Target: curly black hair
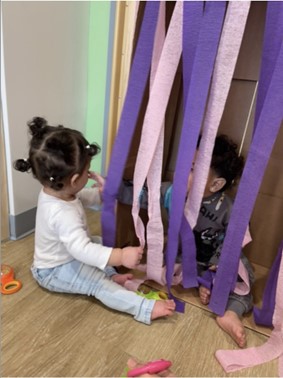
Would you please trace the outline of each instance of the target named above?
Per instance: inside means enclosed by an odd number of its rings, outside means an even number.
[[[95,143],[90,144],[79,131],[67,128],[61,125],[55,126],[50,126],[44,118],[39,117],[35,117],[27,123],[29,131],[32,136],[30,142],[29,155],[29,159],[19,159],[14,162],[14,168],[19,171],[24,172],[32,171],[33,175],[42,185],[50,187],[55,190],[61,190],[69,177],[76,173],[81,174],[93,156],[100,152],[100,147]]]
[[[220,135],[216,137],[212,157],[210,168],[214,170],[219,177],[225,178],[226,182],[225,186],[220,190],[223,191],[229,188],[234,184],[235,180],[241,176],[244,166],[244,160],[243,156],[239,155],[237,151],[237,145],[230,139],[225,135]]]

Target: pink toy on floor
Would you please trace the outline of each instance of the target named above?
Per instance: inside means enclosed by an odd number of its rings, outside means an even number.
[[[140,367],[135,368],[127,372],[127,377],[135,377],[139,376],[143,374],[156,374],[165,370],[169,368],[172,364],[171,362],[163,359],[152,361]]]

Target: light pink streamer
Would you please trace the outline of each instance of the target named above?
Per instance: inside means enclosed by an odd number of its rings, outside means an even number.
[[[203,126],[202,138],[194,169],[194,173],[193,184],[188,197],[185,207],[185,215],[191,227],[195,227],[207,179],[216,135],[224,109],[231,83],[241,43],[250,6],[250,1],[240,2],[229,2],[222,32],[214,69],[209,100]]]
[[[154,180],[152,180],[152,173],[154,172],[157,178],[161,181],[161,175],[162,161],[160,162],[160,156],[162,160],[164,137],[164,126],[162,125],[161,133],[156,150],[154,153],[153,160],[149,170],[147,184],[148,182],[148,191],[149,195],[148,202],[149,203],[148,210],[149,220],[147,226],[148,234],[147,247],[147,265],[143,265],[138,265],[138,270],[147,273],[147,266],[148,265],[151,270],[154,269],[155,274],[147,274],[141,279],[137,279],[127,280],[124,286],[129,290],[136,291],[138,288],[145,280],[157,277],[161,277],[162,273],[162,263],[163,237],[163,227],[160,212],[160,206],[159,209],[159,219],[158,216],[158,209],[152,208],[151,203],[152,185],[154,185]],[[162,50],[165,38],[165,3],[161,1],[160,5],[153,50],[152,65],[150,79],[150,90],[151,90],[156,73]],[[157,212],[156,226],[152,230],[152,214],[156,214]],[[141,236],[144,235],[144,226],[138,219],[139,225],[139,232],[141,232]],[[157,196],[157,201],[159,201],[160,195],[160,188],[154,188]],[[145,242],[140,236],[140,243],[144,246]],[[152,238],[153,233],[156,233],[156,239]],[[158,253],[154,254],[151,253],[154,249]],[[153,243],[155,239],[158,243]]]
[[[164,120],[163,120],[159,137],[149,170],[147,178],[148,194],[148,215],[149,219],[147,225],[147,278],[161,283],[163,259],[164,239],[164,231],[161,217],[160,200],[160,194],[164,141]],[[154,43],[154,47],[150,85],[150,90],[153,84],[165,39],[165,19],[166,13],[165,2],[161,2],[160,5],[159,21]]]
[[[164,138],[164,123],[163,123],[160,136],[149,171],[147,180],[149,197],[148,198],[148,210],[149,220],[147,225],[147,265],[138,265],[139,270],[146,273],[148,264],[153,269],[155,269],[155,276],[160,277],[162,273],[162,263],[163,237],[163,228],[160,211],[160,205],[157,209],[155,204],[152,205],[152,198],[159,202],[160,198],[160,188],[163,150]],[[161,1],[160,5],[156,30],[154,41],[153,53],[150,78],[150,90],[151,90],[156,73],[162,50],[165,38],[165,3]],[[136,291],[141,284],[147,279],[154,279],[154,275],[148,274],[142,279],[127,280],[124,286],[129,290]],[[141,245],[145,245],[145,240],[141,239],[144,234],[143,222],[139,227]],[[154,176],[160,179],[158,184],[158,180],[154,180]],[[154,256],[152,251],[158,251]],[[153,223],[153,217],[157,220]],[[151,236],[155,234],[157,238]],[[158,241],[155,244],[154,241]]]
[[[155,222],[157,207],[152,203],[160,194],[160,174],[154,174],[154,169],[161,164],[159,160],[154,167],[152,163],[158,147],[157,156],[160,156],[163,143],[162,130],[164,126],[164,117],[175,75],[179,62],[182,50],[182,24],[183,6],[182,2],[177,2],[175,6],[158,65],[150,92],[148,105],[145,116],[134,176],[134,191],[132,213],[136,232],[142,246],[145,246],[145,232],[143,223],[139,216],[139,196],[145,181],[151,168],[153,169],[150,174],[151,193],[149,197],[149,214],[151,218],[154,211]],[[155,257],[161,265],[157,266],[150,270],[150,278],[158,282],[163,283],[162,278],[162,267],[163,255],[160,251],[161,243],[163,249],[163,227],[162,230],[162,236],[160,230],[161,218],[157,222],[158,235],[149,235],[149,241],[152,250],[153,238],[160,238],[157,244],[159,251],[154,251],[150,252],[149,260],[153,261],[152,257],[153,253],[159,257]],[[155,228],[153,222],[150,229]],[[158,191],[152,188],[158,188]],[[156,192],[153,196],[153,190]],[[158,198],[158,206],[160,203]]]
[[[216,357],[224,369],[228,373],[233,372],[244,368],[251,367],[270,361],[276,358],[279,358],[279,377],[283,377],[283,249],[282,253],[277,284],[274,313],[273,316],[273,330],[268,341],[260,347],[254,347],[241,350],[218,350],[216,353]]]
[[[250,281],[248,272],[246,268],[242,262],[242,260],[239,260],[239,263],[238,274],[241,278],[243,282],[237,282],[234,291],[237,294],[241,295],[245,295],[249,293],[250,291]],[[244,238],[242,245],[242,247],[243,247],[252,241],[251,235],[250,234],[249,227],[247,227],[247,229],[245,233]]]

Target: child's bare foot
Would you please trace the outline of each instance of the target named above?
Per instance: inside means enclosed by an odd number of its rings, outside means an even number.
[[[153,320],[160,317],[169,316],[173,315],[176,305],[174,301],[172,300],[156,300],[151,315],[151,320]]]
[[[199,292],[200,300],[202,304],[207,305],[209,302],[210,298],[210,294],[211,294],[210,290],[203,286],[200,286],[199,288]]]
[[[236,313],[228,309],[222,317],[218,316],[217,316],[216,320],[218,325],[226,332],[228,333],[237,344],[239,347],[243,348],[246,344],[246,336],[245,329],[240,319]]]
[[[125,273],[127,274],[115,274],[112,276],[111,277],[112,280],[118,284],[122,286],[124,286],[125,282],[129,280],[132,280],[134,276],[130,273]]]

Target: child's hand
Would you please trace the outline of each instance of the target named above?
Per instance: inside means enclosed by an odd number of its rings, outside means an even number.
[[[100,194],[102,194],[104,189],[105,180],[104,177],[103,177],[97,173],[92,171],[89,171],[88,176],[91,179],[96,181],[97,182],[93,184],[92,187],[97,187],[99,190]]]
[[[132,269],[136,267],[140,262],[142,258],[143,252],[144,252],[141,246],[137,247],[128,247],[122,248],[122,265],[128,268]]]

